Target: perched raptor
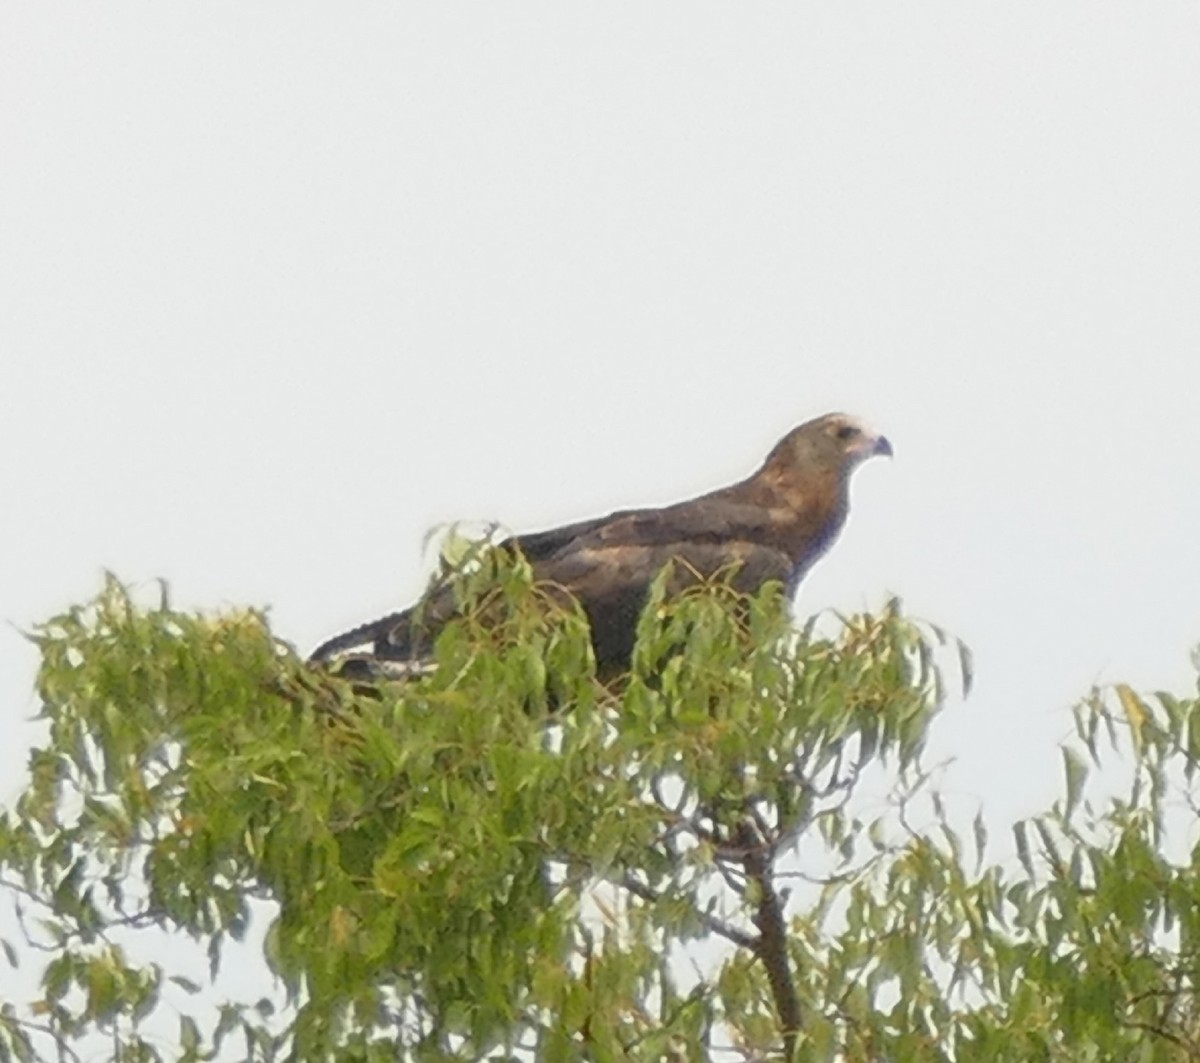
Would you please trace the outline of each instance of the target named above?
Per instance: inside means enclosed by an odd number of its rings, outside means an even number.
[[[760,468],[746,479],[695,498],[660,508],[628,510],[546,531],[510,537],[495,548],[517,548],[531,564],[535,580],[569,590],[581,604],[589,621],[598,674],[606,678],[628,669],[639,616],[652,581],[664,565],[674,560],[671,591],[720,571],[732,571],[731,585],[750,594],[772,580],[782,582],[791,594],[814,563],[838,536],[848,513],[848,479],[858,465],[872,456],[893,454],[889,441],[849,415],[831,413],[794,428],[775,445]],[[438,631],[457,614],[453,588],[443,584],[432,589],[418,606],[363,625],[318,646],[309,659],[319,663],[351,650],[371,648],[357,658],[360,663],[413,662],[429,656]]]

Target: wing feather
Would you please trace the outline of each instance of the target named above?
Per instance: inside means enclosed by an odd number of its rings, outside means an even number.
[[[628,510],[546,531],[511,537],[501,545],[517,546],[531,562],[554,559],[574,551],[599,545],[662,546],[686,543],[729,543],[741,540],[758,543],[769,543],[778,536],[781,523],[787,517],[770,508],[726,498],[707,496],[659,509]]]
[[[650,544],[610,543],[580,544],[576,549],[534,566],[535,577],[568,590],[581,604],[589,620],[598,671],[603,678],[627,669],[633,649],[640,615],[653,582],[665,565],[674,562],[667,593],[676,594],[698,581],[726,572],[734,589],[751,594],[773,579],[789,586],[794,567],[788,555],[779,549],[743,540],[728,542],[676,540]]]

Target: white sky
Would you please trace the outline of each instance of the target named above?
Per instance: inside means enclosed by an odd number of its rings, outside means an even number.
[[[133,582],[165,576],[183,606],[270,605],[276,630],[301,647],[409,601],[424,582],[421,536],[437,521],[492,518],[526,531],[627,506],[673,501],[745,475],[788,427],[834,408],[860,414],[891,437],[898,456],[860,471],[847,532],[802,588],[798,612],[881,604],[887,592],[969,641],[977,658],[977,692],[937,721],[932,754],[958,757],[946,785],[992,817],[994,834],[1056,794],[1069,705],[1097,679],[1192,691],[1188,649],[1200,639],[1200,5],[1192,3],[561,4],[142,4],[115,2],[0,5],[0,496],[4,501],[0,618],[19,629],[96,593],[104,567]],[[35,655],[12,627],[0,631],[0,801],[18,793],[29,740]]]

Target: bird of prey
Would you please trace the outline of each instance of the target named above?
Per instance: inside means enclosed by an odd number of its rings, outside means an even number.
[[[849,476],[860,463],[876,455],[892,456],[890,441],[851,416],[834,412],[798,426],[783,437],[749,478],[689,500],[659,508],[625,510],[546,531],[512,536],[491,549],[517,549],[531,565],[535,582],[569,591],[580,603],[589,622],[598,675],[604,679],[628,670],[640,614],[654,579],[665,566],[674,561],[667,591],[674,594],[692,582],[726,572],[735,590],[753,594],[769,581],[780,581],[790,595],[838,535],[847,517]],[[430,656],[436,635],[458,612],[453,586],[435,585],[416,606],[363,625],[323,643],[310,655],[310,663],[323,663],[349,651],[370,648],[356,657],[360,665],[412,664]]]

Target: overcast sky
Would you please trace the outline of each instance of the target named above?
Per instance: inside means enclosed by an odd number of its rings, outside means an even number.
[[[845,534],[803,585],[796,609],[879,607],[888,594],[967,640],[977,657],[976,693],[936,722],[932,754],[957,757],[945,786],[1003,824],[1041,808],[1057,791],[1070,704],[1098,680],[1194,691],[1188,655],[1200,632],[1200,4],[1188,3],[565,4],[138,4],[121,1],[0,6],[0,479],[5,547],[0,553],[0,801],[16,797],[32,739],[34,652],[16,631],[96,593],[104,567],[133,582],[168,579],[178,604],[206,609],[268,604],[276,631],[305,651],[337,631],[409,602],[425,578],[422,535],[440,521],[483,518],[525,531],[632,505],[669,502],[744,476],[794,424],[835,408],[859,414],[892,439],[897,458],[861,469]]]

